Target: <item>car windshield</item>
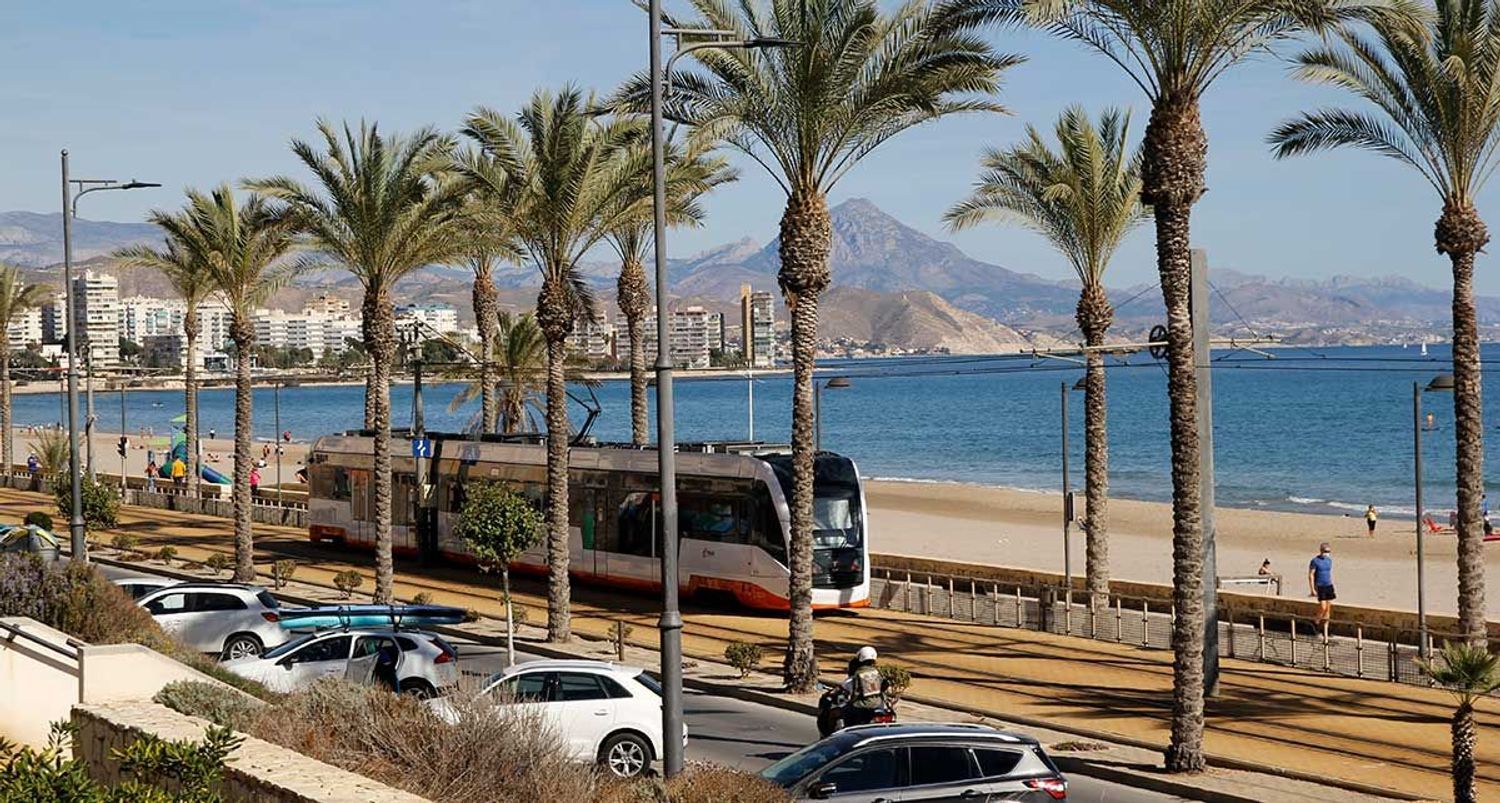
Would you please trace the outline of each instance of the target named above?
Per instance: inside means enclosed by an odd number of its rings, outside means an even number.
[[[845,753],[845,743],[841,740],[833,739],[813,744],[782,759],[761,771],[761,777],[783,788],[790,788],[809,774],[820,769]]]
[[[262,654],[262,659],[277,659],[299,648],[315,638],[319,634],[309,634],[287,642]]]
[[[650,690],[659,697],[662,697],[663,690],[658,680],[647,672],[643,672],[635,677],[635,681]]]

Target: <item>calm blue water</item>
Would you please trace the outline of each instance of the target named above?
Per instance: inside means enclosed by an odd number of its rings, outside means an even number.
[[[1218,352],[1214,379],[1218,499],[1223,506],[1353,512],[1372,502],[1391,515],[1412,509],[1411,384],[1446,370],[1447,346],[1437,346],[1424,361],[1415,347],[1352,347],[1279,350],[1277,360]],[[1037,489],[1060,487],[1059,383],[1075,383],[1083,371],[1065,362],[953,357],[831,363],[830,372],[851,376],[852,387],[824,392],[824,447],[852,456],[867,476],[967,482]],[[1165,501],[1170,495],[1165,377],[1161,366],[1143,355],[1109,369],[1112,493],[1122,497]],[[682,380],[679,372],[677,426],[679,440],[742,439],[747,435],[746,380]],[[363,388],[353,387],[296,387],[281,391],[282,426],[300,440],[361,425]],[[1434,414],[1438,429],[1423,434],[1427,505],[1438,510],[1453,505],[1452,403],[1449,394],[1424,394],[1424,408]],[[790,378],[773,376],[755,378],[756,437],[784,443],[789,437]],[[183,409],[180,391],[127,393],[126,431],[149,425],[162,435]],[[603,410],[594,431],[603,441],[629,438],[628,384],[608,381],[595,391]],[[428,385],[425,405],[429,430],[460,430],[475,408],[447,410],[458,385]],[[215,389],[201,392],[202,428],[227,438],[232,431],[233,390]],[[16,395],[14,412],[19,425],[50,423],[60,419],[56,394]],[[1492,477],[1500,470],[1500,416],[1496,381],[1486,376],[1487,470]],[[1082,392],[1069,394],[1074,487],[1082,486]],[[256,436],[274,437],[272,389],[255,391]],[[119,394],[98,394],[96,401],[100,430],[120,430]],[[396,427],[410,423],[411,388],[402,385],[392,391]],[[1485,349],[1486,359],[1500,359],[1499,345]],[[582,421],[583,409],[574,405],[574,422]]]

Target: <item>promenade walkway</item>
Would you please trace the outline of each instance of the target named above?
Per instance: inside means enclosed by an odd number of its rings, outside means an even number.
[[[962,623],[890,611],[867,610],[819,616],[817,626],[818,647],[825,673],[835,674],[859,645],[874,644],[885,659],[909,667],[916,677],[911,693],[926,701],[999,717],[1028,718],[1160,745],[1167,743],[1171,696],[1171,654],[1043,633]],[[1263,766],[1352,781],[1444,800],[1452,794],[1448,775],[1450,695],[1440,690],[1325,675],[1283,667],[1225,660],[1221,695],[1208,703],[1207,746],[1211,754]],[[222,519],[138,508],[123,509],[120,529],[138,537],[142,550],[172,543],[182,558],[202,561],[210,552],[232,553],[231,523]],[[775,616],[738,614],[688,605],[683,648],[689,657],[720,659],[726,644],[740,639],[766,646],[769,665],[778,662],[786,622]],[[333,573],[351,567],[366,575],[365,594],[373,587],[372,556],[309,543],[303,531],[257,525],[257,563],[268,580],[271,561],[288,557],[298,560],[297,580],[330,585]],[[457,567],[424,569],[398,562],[397,596],[407,598],[428,591],[435,602],[474,608],[488,615],[502,615],[495,578]],[[632,641],[650,649],[656,643],[654,601],[646,597],[575,585],[573,628],[603,638],[614,621],[624,620],[633,627]],[[1500,705],[1482,700],[1479,763],[1482,799],[1500,799]],[[50,497],[0,489],[0,521],[18,521],[28,510],[52,508]],[[545,589],[539,584],[522,580],[516,597],[536,622],[545,615]],[[112,532],[94,536],[107,543]]]

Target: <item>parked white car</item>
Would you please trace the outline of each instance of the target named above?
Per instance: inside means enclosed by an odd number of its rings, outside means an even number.
[[[499,704],[522,715],[536,715],[557,733],[573,761],[596,762],[618,777],[633,777],[647,770],[662,754],[661,703],[659,683],[640,669],[594,660],[542,660],[519,664],[489,678],[482,692]],[[460,718],[453,707],[443,699],[428,701],[436,714],[454,723]],[[686,745],[687,729],[685,725],[681,737]]]
[[[133,599],[137,600],[149,593],[170,586],[180,584],[181,580],[172,578],[145,576],[116,577],[111,581],[123,590]]]
[[[191,648],[220,656],[226,660],[258,655],[289,640],[290,634],[279,625],[278,602],[268,591],[256,586],[225,583],[178,583],[147,593],[138,600],[138,605],[148,611],[162,628]]]
[[[361,684],[375,684],[387,671],[400,691],[425,697],[458,684],[459,673],[456,649],[436,635],[420,631],[373,628],[324,631],[302,636],[257,656],[248,656],[226,661],[224,667],[242,677],[259,682],[273,691],[286,693],[302,688],[322,678],[345,678]],[[382,666],[379,659],[382,649],[394,660],[395,666]]]

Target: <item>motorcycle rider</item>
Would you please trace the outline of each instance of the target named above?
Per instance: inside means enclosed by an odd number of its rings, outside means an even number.
[[[885,683],[877,665],[877,651],[871,646],[865,646],[859,649],[848,668],[848,678],[841,683],[841,688],[846,692],[848,701],[843,709],[843,719],[846,726],[869,724],[877,711],[885,706]]]

